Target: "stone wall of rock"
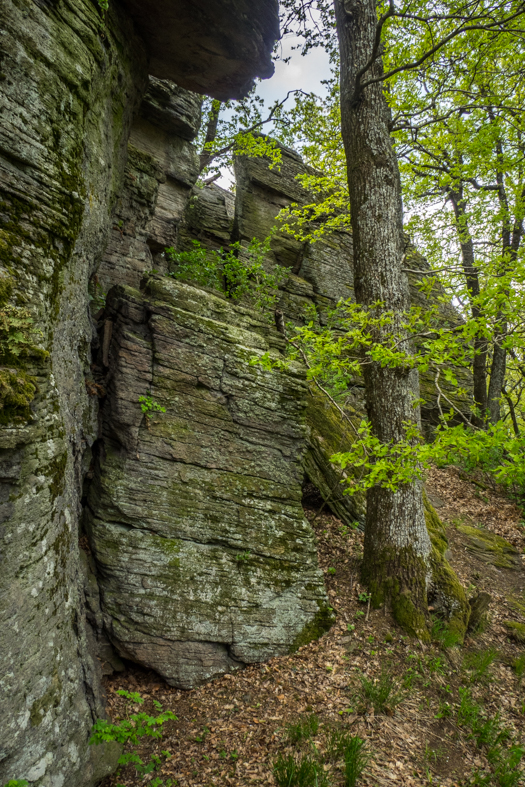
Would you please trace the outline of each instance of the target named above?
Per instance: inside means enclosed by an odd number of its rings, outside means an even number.
[[[158,13],[161,4],[142,1],[138,7],[112,0],[107,14],[92,0],[6,0],[0,4],[0,304],[3,322],[0,367],[0,624],[0,783],[24,778],[37,787],[86,787],[97,782],[114,764],[116,753],[87,746],[93,720],[105,714],[99,664],[89,651],[94,634],[86,623],[85,602],[92,622],[101,621],[98,594],[88,559],[79,559],[79,521],[83,477],[91,462],[90,447],[98,437],[98,383],[93,378],[91,346],[95,334],[88,304],[88,288],[95,299],[104,291],[95,274],[111,231],[110,257],[116,240],[127,250],[119,255],[115,277],[134,283],[135,258],[149,255],[173,240],[174,214],[181,209],[196,175],[194,152],[188,147],[198,121],[198,99],[152,78],[140,117],[137,112],[148,83],[148,47],[133,27],[142,13]],[[253,76],[266,74],[277,25],[276,6],[271,0],[254,8],[245,0],[217,0],[204,54],[199,62],[199,44],[193,42],[194,59],[183,72],[172,47],[166,47],[164,61],[155,65],[156,76],[196,80],[201,88],[239,96]],[[162,34],[182,40],[190,47],[198,29],[190,24],[185,0],[170,0]],[[21,355],[12,352],[14,329],[21,318],[36,329]],[[134,205],[126,210],[122,190],[132,123],[130,166],[125,171],[136,191],[126,193]],[[160,166],[151,169],[147,145],[162,153]],[[120,214],[133,215],[137,229],[130,233]],[[153,191],[158,209],[154,218],[147,213]],[[237,48],[240,29],[246,37],[244,50]],[[156,137],[149,128],[150,118],[156,121]],[[236,49],[235,63],[226,55]]]
[[[108,767],[102,752],[86,747],[93,720],[105,713],[98,666],[87,650],[78,544],[78,522],[84,456],[96,434],[96,409],[86,390],[85,375],[89,370],[92,327],[87,306],[87,284],[105,244],[111,205],[121,184],[129,126],[145,86],[146,62],[144,50],[129,21],[114,8],[105,26],[96,5],[86,0],[46,4],[7,0],[2,4],[1,37],[0,215],[3,223],[0,232],[2,306],[13,320],[22,309],[28,309],[41,334],[34,339],[46,354],[15,357],[4,351],[2,359],[1,497],[0,694],[0,783],[24,777],[32,784],[74,786],[93,783]],[[23,403],[7,390],[6,376],[11,367],[19,380],[34,378],[36,392]]]
[[[170,684],[186,688],[242,665],[286,653],[323,632],[332,623],[311,529],[301,508],[302,461],[306,446],[305,421],[306,388],[303,369],[273,374],[249,365],[250,358],[283,344],[278,332],[248,310],[209,292],[158,275],[149,278],[143,292],[117,285],[110,291],[103,321],[112,325],[101,433],[94,477],[88,494],[87,529],[97,569],[105,628],[120,655],[156,669]],[[143,414],[138,399],[148,394],[164,410]]]
[[[326,630],[331,620],[310,528],[301,513],[301,487],[307,474],[344,522],[362,518],[362,502],[339,495],[338,472],[328,459],[350,435],[331,406],[308,395],[303,370],[268,374],[248,364],[251,357],[268,349],[281,353],[284,343],[276,329],[241,305],[167,277],[166,247],[187,248],[194,238],[212,248],[267,235],[281,206],[309,199],[294,177],[305,168],[297,155],[284,149],[282,169],[270,171],[263,160],[238,159],[236,197],[215,185],[199,188],[195,138],[200,124],[200,99],[181,85],[222,98],[241,95],[254,77],[271,73],[270,54],[277,27],[276,0],[251,4],[246,0],[113,1],[105,14],[94,0],[5,0],[0,7],[0,310],[5,321],[31,318],[35,329],[21,356],[9,351],[9,331],[1,328],[0,412],[0,783],[24,777],[35,787],[91,787],[113,767],[118,751],[87,746],[92,722],[105,714],[100,672],[120,667],[119,655],[154,668],[172,684],[187,688],[222,672],[290,650]],[[315,303],[322,311],[353,292],[351,235],[340,232],[311,248],[282,235],[274,238],[268,264],[279,262],[291,270],[279,306],[291,320],[301,320],[305,304]],[[166,410],[143,414],[139,401],[146,395]],[[357,384],[350,405],[362,413],[362,397]]]

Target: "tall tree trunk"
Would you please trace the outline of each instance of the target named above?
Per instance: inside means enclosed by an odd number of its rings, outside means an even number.
[[[202,172],[211,161],[214,155],[205,147],[215,141],[217,135],[219,116],[221,111],[222,103],[218,100],[213,100],[211,108],[208,117],[205,141],[204,142],[203,149],[200,154],[200,172]]]
[[[464,271],[471,307],[471,313],[474,320],[479,320],[482,315],[477,300],[480,294],[479,274],[475,262],[474,248],[467,221],[462,185],[459,190],[448,192],[448,198],[452,204],[456,220],[456,228],[462,256],[462,266]],[[480,330],[474,338],[473,379],[473,390],[474,400],[478,413],[474,419],[475,425],[481,427],[485,425],[488,405],[487,394],[487,358],[488,352],[487,341]]]
[[[373,50],[377,24],[376,0],[334,0],[341,59],[341,100],[342,132],[347,162],[354,249],[355,291],[357,301],[367,307],[381,300],[385,309],[400,315],[396,332],[400,332],[401,314],[410,307],[408,281],[401,270],[403,254],[402,209],[399,171],[389,132],[389,113],[380,81],[361,90],[357,85],[360,70],[366,66]],[[426,639],[427,588],[430,580],[431,544],[426,527],[421,485],[418,481],[403,485],[395,492],[377,486],[368,490],[363,579],[368,584],[374,607],[389,603],[397,620],[408,630]],[[418,422],[418,408],[414,406],[418,381],[408,367],[393,369],[373,363],[363,366],[368,415],[375,435],[385,443],[406,439],[405,424]],[[379,57],[363,78],[378,77],[383,68]]]
[[[502,215],[502,255],[501,274],[504,275],[510,271],[515,264],[521,237],[520,221],[515,222],[513,232],[505,179],[505,167],[503,145],[501,139],[497,138],[495,143],[498,165],[496,172],[496,179],[498,187],[497,193]],[[488,395],[488,407],[490,423],[495,425],[501,418],[501,399],[505,385],[506,367],[506,350],[504,342],[508,329],[508,325],[505,315],[500,311],[497,315],[496,319]],[[493,110],[489,107],[489,117],[494,121],[495,116]]]
[[[506,350],[503,344],[507,331],[508,325],[502,314],[498,312],[496,328],[494,339],[488,396],[488,407],[490,423],[495,425],[501,418],[501,399],[505,385],[506,367]]]

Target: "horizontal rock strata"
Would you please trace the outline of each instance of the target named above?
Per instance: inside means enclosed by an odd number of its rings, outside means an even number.
[[[104,319],[112,323],[106,403],[103,408],[103,438],[88,501],[88,529],[98,574],[106,629],[120,654],[155,669],[172,684],[185,688],[241,665],[285,653],[323,632],[331,621],[312,532],[301,510],[302,459],[306,448],[305,412],[306,386],[301,369],[269,374],[249,364],[251,358],[282,342],[275,329],[222,298],[159,275],[149,279],[145,294],[123,287],[112,288]],[[156,410],[143,414],[138,400],[148,394],[166,413]]]

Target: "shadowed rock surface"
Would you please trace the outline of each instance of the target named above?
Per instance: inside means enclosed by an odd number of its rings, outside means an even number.
[[[154,3],[146,3],[141,0],[123,0],[123,4],[132,17],[146,44],[149,57],[149,73],[156,77],[172,79],[187,89],[225,100],[246,95],[252,86],[255,77],[269,78],[274,72],[271,54],[275,42],[279,37],[278,10],[277,0],[259,0],[255,3],[245,0],[158,0]]]

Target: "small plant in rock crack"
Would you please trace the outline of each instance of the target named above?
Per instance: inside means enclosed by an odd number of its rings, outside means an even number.
[[[166,413],[166,408],[162,406],[157,402],[153,400],[152,396],[150,391],[147,391],[145,395],[140,396],[138,400],[141,406],[141,410],[147,419],[151,418],[155,412],[159,412]]]
[[[292,744],[299,744],[315,735],[317,733],[319,726],[319,720],[315,713],[311,715],[287,726],[286,729],[286,735]]]
[[[273,773],[276,784],[280,787],[328,787],[328,783],[327,776],[321,763],[309,755],[297,757],[291,754],[286,756],[279,754],[273,768]]]
[[[116,723],[112,723],[104,719],[98,720],[93,726],[89,745],[96,745],[111,741],[135,747],[139,744],[139,740],[144,737],[150,737],[158,739],[162,737],[161,728],[167,720],[178,720],[172,711],[162,711],[162,706],[158,701],[153,700],[154,708],[161,713],[156,716],[152,716],[144,712],[132,713],[127,713],[125,718]],[[137,753],[132,750],[121,755],[118,762],[119,766],[134,765],[137,772],[141,777],[158,770],[162,764],[161,758],[155,755],[146,764]],[[141,705],[144,701],[139,693],[122,690],[115,692],[125,698],[132,705]],[[149,784],[158,787],[163,787],[163,782],[157,778]],[[163,757],[169,756],[169,752],[162,752]],[[174,784],[169,780],[164,787]]]
[[[234,556],[234,559],[239,563],[247,562],[251,559],[252,555],[250,551],[251,550],[247,550]]]
[[[378,678],[369,679],[363,676],[361,678],[361,696],[365,707],[372,705],[375,713],[384,713],[393,710],[395,706],[399,704],[403,698],[402,692],[396,690],[396,683],[392,674],[383,667]]]

